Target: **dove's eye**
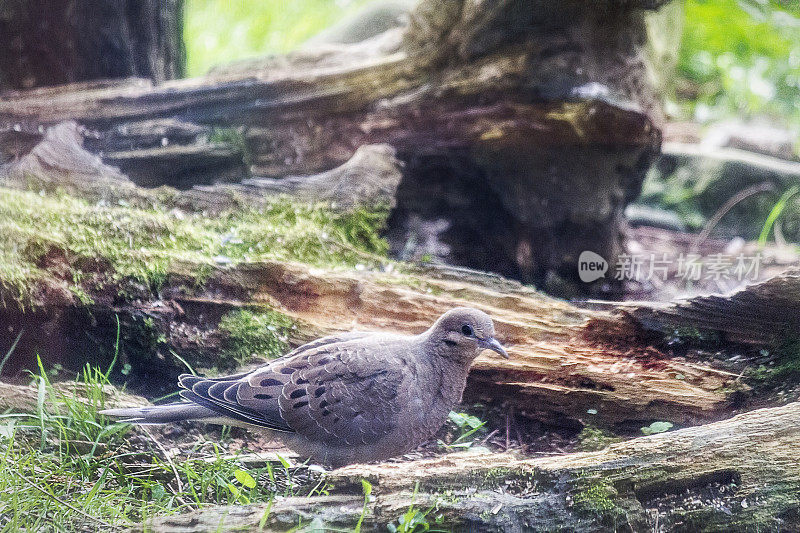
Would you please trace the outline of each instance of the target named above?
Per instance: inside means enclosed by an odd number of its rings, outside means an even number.
[[[473,328],[470,326],[466,324],[462,326],[461,331],[463,335],[468,336],[472,336],[473,334]]]

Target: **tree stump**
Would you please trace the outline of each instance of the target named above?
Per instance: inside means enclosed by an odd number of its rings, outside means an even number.
[[[5,48],[0,60],[0,88],[27,89],[68,83],[131,77],[150,78],[158,82],[183,76],[185,68],[185,51],[182,39],[183,17],[183,0],[102,0],[89,2],[77,0],[7,0],[0,7],[0,40]]]

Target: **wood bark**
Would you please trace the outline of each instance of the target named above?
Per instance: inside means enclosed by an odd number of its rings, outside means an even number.
[[[98,0],[94,1],[58,0],[6,0],[0,7],[0,42],[4,43],[4,52],[0,58],[0,88],[26,89],[70,83],[120,78],[141,77],[161,81],[181,77],[185,69],[185,52],[182,39],[183,21],[183,0]]]
[[[427,512],[426,519],[434,527],[436,516],[447,530],[460,531],[726,531],[792,531],[800,528],[800,446],[800,402],[781,407],[761,409],[720,422],[626,441],[597,452],[525,459],[509,454],[456,453],[426,460],[368,465],[354,465],[330,472],[324,479],[330,484],[327,496],[280,499],[273,503],[264,523],[269,530],[282,531],[316,518],[329,528],[353,528],[362,511],[361,478],[373,484],[373,498],[367,505],[364,527],[378,528],[395,521],[411,507]],[[166,533],[227,530],[256,531],[267,510],[264,504],[245,506],[214,507],[183,515],[156,518],[133,530]]]

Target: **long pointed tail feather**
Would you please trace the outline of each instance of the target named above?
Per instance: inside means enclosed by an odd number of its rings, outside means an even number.
[[[218,423],[220,415],[207,407],[187,402],[178,402],[170,404],[135,408],[109,409],[100,411],[100,414],[116,419],[121,422],[140,424],[164,424],[187,420],[195,420]]]

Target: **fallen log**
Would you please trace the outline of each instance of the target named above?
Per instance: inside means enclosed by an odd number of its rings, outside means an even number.
[[[217,70],[204,78],[153,84],[140,80],[5,92],[0,99],[0,160],[19,158],[50,127],[71,119],[83,126],[87,150],[120,169],[137,184],[151,187],[167,184],[180,188],[261,177],[316,174],[343,164],[364,144],[390,144],[407,165],[388,234],[396,254],[426,255],[540,284],[553,277],[575,282],[574,261],[583,250],[594,250],[612,261],[621,249],[622,210],[639,192],[644,173],[659,150],[661,115],[645,68],[645,11],[663,5],[666,1],[537,2],[509,0],[490,5],[460,0],[426,0],[413,12],[408,28],[394,29],[361,44],[332,45]],[[423,224],[443,220],[431,237],[436,245],[415,248]],[[578,291],[609,291],[608,284],[575,284]]]
[[[8,410],[14,413],[34,413],[38,410],[39,394],[39,385],[22,385],[0,382],[0,410]],[[135,407],[148,404],[143,398],[123,392],[111,385],[102,385],[98,390],[102,394],[104,405],[116,407]],[[90,402],[87,385],[79,382],[62,382],[53,384],[53,390],[55,394],[81,401]],[[58,402],[54,402],[51,398],[46,398],[46,405],[49,411],[54,407],[58,410]]]
[[[671,354],[665,334],[637,319],[625,305],[622,314],[580,308],[500,277],[462,269],[423,268],[391,263],[381,257],[345,248],[347,263],[336,257],[338,268],[273,259],[256,253],[257,241],[226,244],[241,222],[227,217],[223,225],[203,217],[153,215],[150,208],[95,206],[68,202],[69,211],[62,212],[62,204],[33,194],[6,189],[8,229],[20,239],[18,252],[34,253],[36,264],[10,262],[4,275],[35,268],[27,300],[21,304],[6,293],[0,349],[7,350],[24,328],[11,369],[33,368],[37,351],[44,359],[78,369],[88,361],[107,366],[118,344],[121,360],[131,366],[130,378],[157,395],[172,391],[176,375],[186,370],[184,364],[207,369],[249,361],[252,354],[287,348],[283,335],[292,345],[329,332],[358,329],[419,333],[444,311],[458,305],[471,305],[489,312],[496,321],[499,339],[510,348],[510,362],[479,357],[471,373],[464,400],[507,403],[526,416],[575,428],[585,424],[635,430],[658,419],[684,425],[721,418],[756,395],[741,376],[749,358],[739,357],[739,367],[721,366],[718,360]],[[124,272],[148,253],[157,255],[155,278],[136,278]],[[215,242],[240,255],[232,259],[195,249]],[[19,230],[18,222],[45,219],[47,239],[42,243],[39,228]],[[92,232],[71,238],[72,227],[86,223]],[[797,286],[799,277],[789,274],[781,278],[784,288]],[[776,315],[772,320],[782,320],[787,332],[792,326],[793,314]],[[129,236],[120,239],[117,218],[126,219]],[[186,249],[173,245],[169,235],[181,234]],[[25,212],[25,202],[39,202],[36,214]],[[223,357],[232,344],[242,360]],[[764,314],[769,298],[752,312]],[[96,248],[86,249],[86,238],[98,243]],[[253,232],[248,218],[241,231]],[[726,347],[711,346],[724,355]],[[757,353],[764,341],[751,349]]]
[[[202,185],[195,172],[191,172],[195,185],[184,189],[165,186],[154,189],[138,187],[130,177],[131,171],[124,173],[114,166],[109,165],[86,149],[85,129],[70,120],[46,129],[42,138],[25,153],[4,166],[0,166],[0,183],[7,187],[50,192],[65,191],[83,199],[111,203],[133,203],[137,205],[150,205],[166,201],[173,206],[191,211],[217,214],[226,210],[261,207],[283,194],[304,202],[328,202],[334,210],[351,210],[363,205],[394,207],[396,190],[402,178],[401,165],[393,148],[387,145],[365,145],[360,147],[348,161],[333,169],[311,176],[286,176],[279,180],[267,178],[245,180],[240,183],[219,183],[223,177],[218,169],[214,174],[213,185]],[[205,165],[202,161],[221,155],[206,147],[189,146],[170,150],[170,154],[186,160],[184,164],[173,161],[164,163],[180,178],[181,171]],[[148,164],[135,163],[131,170],[142,175],[148,173]],[[218,146],[220,153],[228,153],[224,146]]]
[[[364,223],[356,211],[361,202],[390,203],[401,176],[390,146],[363,146],[350,161],[333,170],[305,178],[264,179],[183,190],[141,188],[84,149],[79,127],[66,123],[50,128],[30,152],[5,167],[4,181],[23,190],[3,189],[5,258],[0,265],[0,296],[4,304],[0,316],[9,327],[0,331],[0,348],[9,347],[24,329],[11,370],[34,368],[35,353],[78,370],[87,362],[87,346],[95,347],[88,362],[108,364],[119,332],[121,358],[133,368],[132,378],[164,388],[149,394],[170,392],[185,363],[202,368],[228,370],[259,352],[275,355],[288,347],[282,335],[293,344],[333,331],[360,329],[420,332],[444,311],[459,304],[483,308],[495,317],[500,338],[515,357],[508,363],[479,358],[471,374],[464,400],[510,404],[526,416],[575,428],[588,424],[634,430],[658,419],[686,425],[723,417],[754,394],[742,373],[760,347],[781,348],[796,329],[796,305],[798,276],[791,273],[731,297],[718,297],[669,308],[623,305],[605,312],[573,306],[502,278],[469,270],[411,267],[354,245]],[[288,192],[298,198],[316,198],[356,212],[343,228],[314,228],[296,238],[306,263],[298,263],[283,236],[258,231],[272,223],[266,211],[276,195]],[[678,330],[688,325],[721,333],[753,347],[742,350],[716,342],[696,346],[722,355],[675,355],[669,344],[686,333]],[[306,250],[311,237],[318,247],[341,250],[325,263],[314,263]],[[232,315],[249,319],[226,329],[220,326]],[[739,364],[720,364],[731,350],[737,351]],[[324,233],[344,230],[345,238],[332,242]],[[275,231],[297,232],[296,223],[290,222]],[[290,326],[273,335],[275,319]],[[56,194],[52,197],[24,192],[27,188]],[[7,289],[15,286],[27,292],[25,299]],[[98,205],[61,194],[65,189]],[[297,207],[289,207],[288,219],[297,221]],[[39,205],[34,213],[24,206]],[[756,319],[739,323],[742,316]]]
[[[509,454],[457,453],[422,461],[349,466],[326,474],[327,496],[278,499],[269,505],[213,507],[182,515],[154,518],[133,530],[161,533],[228,530],[257,531],[263,526],[280,532],[301,525],[349,529],[356,525],[366,504],[364,527],[377,528],[395,522],[413,506],[427,524],[457,531],[624,531],[791,531],[800,528],[800,471],[795,467],[800,459],[800,402],[781,407],[762,409],[711,424],[626,441],[597,452],[568,454],[554,457],[522,458]],[[372,499],[363,500],[361,479],[372,484]]]

